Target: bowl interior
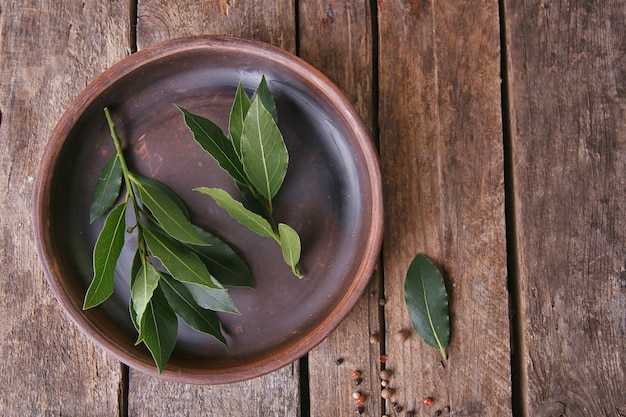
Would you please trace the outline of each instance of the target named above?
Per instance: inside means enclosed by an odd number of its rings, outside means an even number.
[[[220,314],[228,350],[210,337],[199,333],[180,322],[177,345],[163,375],[170,379],[207,383],[236,381],[272,371],[296,359],[322,340],[342,320],[366,286],[379,249],[382,217],[380,206],[380,182],[375,155],[368,138],[348,102],[323,77],[297,59],[266,45],[228,39],[193,39],[140,52],[110,69],[90,85],[66,112],[52,136],[39,174],[36,209],[37,239],[47,275],[57,297],[83,331],[125,363],[153,374],[156,370],[149,353],[142,345],[135,347],[136,333],[128,314],[130,266],[136,245],[134,234],[127,234],[126,243],[116,269],[116,288],[113,296],[99,307],[83,312],[83,299],[92,276],[92,250],[104,218],[88,223],[91,195],[101,169],[114,150],[102,108],[110,107],[131,171],[163,181],[179,195],[188,206],[193,222],[225,240],[246,260],[253,273],[257,289],[231,288],[230,294],[243,315]],[[209,118],[225,129],[236,86],[241,81],[250,95],[264,74],[277,103],[280,127],[290,155],[289,169],[276,206],[275,218],[294,227],[301,234],[303,253],[300,265],[305,277],[297,280],[282,259],[279,247],[271,240],[257,236],[235,222],[208,197],[191,190],[197,186],[222,187],[238,198],[237,188],[225,172],[196,144],[174,103]]]

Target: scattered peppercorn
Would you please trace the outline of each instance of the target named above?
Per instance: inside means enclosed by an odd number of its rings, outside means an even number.
[[[427,406],[429,406],[433,404],[433,399],[430,397],[425,397],[422,399],[422,403]]]
[[[360,405],[365,403],[366,399],[365,395],[360,395],[356,400],[357,403],[360,404]]]
[[[448,405],[444,407],[444,411],[445,413],[449,413],[451,409],[449,405]]]
[[[344,359],[342,358],[337,358],[335,361],[335,365],[339,366],[340,365],[343,363]]]
[[[375,333],[371,335],[369,339],[370,344],[378,344],[380,341],[380,337],[379,333]]]
[[[356,386],[359,386],[362,382],[362,378],[356,378],[353,380],[353,384]]]
[[[392,395],[394,394],[394,390],[391,388],[385,388],[381,390],[381,397],[387,400],[391,399]]]
[[[355,411],[356,414],[363,414],[364,412],[364,408],[361,406],[360,406],[356,408]]]
[[[381,380],[381,387],[385,388],[389,385],[389,381],[387,380]]]
[[[440,410],[436,410],[434,414],[434,417],[438,417],[442,415],[442,411]]]
[[[387,303],[386,302],[385,298],[379,298],[378,302],[379,306],[383,306]]]
[[[385,363],[387,360],[387,356],[385,355],[380,355],[380,361],[381,363]]]
[[[383,380],[389,380],[391,377],[391,371],[387,369],[385,369],[380,371],[379,375],[382,381]]]
[[[397,404],[394,406],[394,410],[398,413],[402,411],[403,409],[403,407],[401,405]]]
[[[399,343],[405,342],[408,339],[409,335],[407,331],[405,330],[398,330],[394,335],[394,339]]]
[[[359,378],[361,375],[361,371],[357,370],[356,370],[352,372],[352,377],[355,378]]]
[[[357,399],[361,396],[361,393],[358,391],[356,391],[352,393],[352,397],[356,400]]]

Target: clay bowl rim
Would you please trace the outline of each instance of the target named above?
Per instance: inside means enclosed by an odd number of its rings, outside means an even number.
[[[225,36],[197,36],[176,39],[151,46],[123,59],[97,77],[76,97],[63,114],[52,133],[43,154],[38,174],[35,180],[33,210],[35,241],[46,278],[56,298],[79,329],[98,345],[114,357],[129,366],[145,373],[175,382],[206,384],[220,384],[242,381],[272,372],[300,358],[325,339],[347,316],[363,293],[369,282],[378,258],[382,244],[383,222],[382,182],[376,149],[353,105],[339,89],[322,73],[300,58],[267,43]],[[256,362],[254,367],[236,365],[226,370],[189,372],[185,373],[165,368],[161,374],[157,373],[155,365],[150,366],[131,352],[120,347],[101,330],[93,327],[82,310],[76,308],[76,303],[65,288],[72,281],[55,273],[57,261],[51,255],[50,241],[46,236],[49,222],[47,205],[50,199],[49,186],[53,178],[54,168],[72,128],[85,109],[119,79],[137,70],[147,63],[186,51],[205,48],[236,51],[270,58],[279,65],[305,79],[312,89],[316,89],[342,111],[342,115],[348,122],[360,148],[370,181],[371,207],[366,208],[371,215],[372,223],[367,236],[367,252],[363,254],[356,273],[340,303],[305,336],[281,350]]]

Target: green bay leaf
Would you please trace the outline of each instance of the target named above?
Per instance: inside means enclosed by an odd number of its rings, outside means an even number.
[[[83,308],[88,309],[96,306],[103,302],[110,297],[114,289],[114,274],[116,264],[124,244],[126,203],[122,203],[114,208],[109,214],[106,219],[103,227],[97,239],[93,253],[93,263],[94,275],[85,297]]]
[[[142,203],[148,208],[163,230],[176,240],[184,243],[188,243],[201,246],[206,244],[197,233],[195,226],[191,224],[185,212],[181,211],[177,203],[173,200],[165,193],[159,189],[154,187],[140,177],[131,176],[131,179],[140,193]]]
[[[224,189],[201,187],[194,190],[213,198],[218,205],[227,212],[232,218],[258,235],[265,237],[271,237],[277,239],[269,222],[261,216],[245,208],[242,203],[232,198]]]
[[[210,310],[200,307],[185,285],[166,274],[163,274],[161,283],[159,285],[166,297],[169,304],[178,315],[191,327],[199,331],[213,336],[225,346],[228,344],[222,333],[219,319],[215,311]]]
[[[168,272],[176,279],[180,281],[194,283],[217,289],[223,289],[223,287],[212,278],[204,264],[195,253],[184,247],[164,233],[154,228],[146,227],[142,227],[142,232],[149,249],[154,257],[159,259]]]
[[[294,275],[300,278],[303,276],[298,266],[298,264],[301,254],[301,242],[298,233],[292,228],[285,224],[279,223],[278,228],[280,239],[280,244],[283,256],[287,264],[291,266]]]
[[[93,191],[90,209],[90,223],[91,223],[110,209],[116,201],[119,196],[123,179],[123,173],[119,154],[115,153],[108,161],[99,173],[98,181]]]
[[[197,304],[206,309],[225,312],[239,315],[241,314],[232,300],[227,290],[223,289],[216,289],[191,283],[183,283],[190,292]]]
[[[136,316],[136,321],[140,323],[146,308],[151,299],[160,279],[160,274],[152,264],[146,261],[140,268],[133,281],[131,288],[131,298]]]
[[[269,89],[265,76],[263,75],[261,80],[256,90],[255,91],[251,100],[252,101],[258,97],[261,101],[263,105],[268,111],[271,115],[275,122],[278,123],[278,113],[276,105],[275,100]]]
[[[288,164],[288,152],[280,130],[272,116],[257,97],[252,103],[245,119],[241,137],[241,159],[248,183],[252,184],[259,193],[270,202],[278,192],[284,180]]]
[[[185,123],[193,135],[196,142],[217,161],[220,166],[236,181],[247,183],[247,179],[243,169],[241,161],[233,143],[215,123],[201,116],[192,113],[182,107],[178,107],[184,116]]]
[[[227,244],[220,239],[208,232],[198,227],[197,232],[208,246],[190,246],[207,267],[209,273],[225,286],[255,288],[254,280],[251,272],[244,260]]]
[[[161,182],[148,177],[133,174],[134,179],[135,179],[140,183],[160,191],[167,196],[170,200],[174,202],[187,219],[189,219],[189,214],[187,209],[184,203],[176,193],[170,188]],[[135,186],[135,189],[139,190]]]
[[[234,147],[238,155],[240,156],[240,147],[241,135],[245,118],[251,104],[251,102],[244,90],[241,81],[237,88],[230,115],[229,124],[229,134]]]
[[[417,332],[426,343],[438,349],[444,359],[448,358],[446,352],[450,336],[450,329],[448,309],[448,299],[444,280],[440,273],[430,260],[422,254],[418,254],[411,263],[408,269],[404,285],[405,300],[408,313]]]
[[[142,267],[141,253],[139,249],[135,253],[131,266],[130,285],[131,290],[139,272]],[[138,320],[133,301],[131,296],[129,300],[129,313],[134,327],[140,335],[140,321]],[[142,340],[138,339],[135,344],[139,344]]]
[[[147,306],[140,325],[140,338],[149,350],[157,366],[159,373],[161,373],[175,346],[178,332],[178,322],[176,314],[169,304],[161,289],[157,288]]]

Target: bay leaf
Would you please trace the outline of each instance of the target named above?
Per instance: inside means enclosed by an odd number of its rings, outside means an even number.
[[[198,187],[195,190],[213,198],[218,205],[227,212],[235,220],[253,232],[264,237],[271,237],[277,239],[269,222],[261,216],[245,208],[242,203],[234,199],[224,190],[217,188]]]
[[[131,179],[136,186],[140,193],[142,203],[148,208],[163,230],[176,240],[185,243],[189,243],[202,246],[207,244],[198,235],[195,227],[181,210],[176,202],[168,197],[165,193],[158,189],[153,187],[138,177],[131,176]]]
[[[201,116],[192,113],[182,107],[178,107],[184,116],[185,123],[193,135],[196,142],[217,161],[220,166],[236,181],[243,183],[248,183],[241,161],[233,143],[215,123]]]
[[[227,342],[222,332],[219,319],[215,311],[205,309],[200,307],[184,284],[174,279],[167,274],[163,274],[162,279],[159,285],[173,310],[190,326],[199,331],[213,336],[225,346],[227,346]]]
[[[272,116],[257,97],[252,103],[244,122],[241,138],[241,161],[249,183],[253,185],[257,191],[269,201],[273,199],[281,187],[286,174],[288,163],[288,152],[281,133]]]
[[[186,218],[189,219],[189,214],[187,208],[181,198],[170,188],[166,185],[161,182],[148,177],[141,176],[136,174],[132,174],[135,179],[140,183],[160,191],[176,204],[176,205],[183,213]]]
[[[203,308],[215,311],[220,311],[240,315],[241,313],[236,307],[227,290],[223,289],[216,289],[205,286],[185,282],[184,285],[190,292],[197,304]]]
[[[146,307],[150,301],[157,286],[160,278],[160,273],[150,262],[144,262],[141,266],[133,281],[131,288],[131,300],[132,300],[137,322],[141,323]]]
[[[263,105],[268,111],[272,116],[273,120],[278,124],[278,113],[276,105],[275,100],[270,90],[266,79],[264,75],[263,75],[259,84],[252,97],[251,101],[259,97]]]
[[[231,110],[229,122],[229,132],[230,138],[237,153],[240,157],[240,147],[241,135],[245,118],[250,107],[251,102],[244,90],[241,81],[238,85]]]
[[[132,288],[139,272],[142,267],[141,253],[139,248],[135,253],[131,267],[130,282],[130,288]],[[137,319],[137,315],[135,310],[133,301],[132,296],[129,300],[129,313],[134,327],[140,334],[140,321]],[[139,338],[134,345],[136,345],[142,342]]]
[[[90,223],[108,211],[114,204],[118,198],[121,190],[121,186],[123,179],[123,173],[121,163],[121,159],[116,152],[108,161],[102,169],[99,174],[98,180],[92,194],[92,199],[90,209]]]
[[[166,234],[154,228],[143,226],[141,229],[147,245],[152,255],[159,259],[167,271],[176,279],[180,281],[195,283],[217,289],[223,289],[223,287],[211,277],[206,267],[196,254],[183,247]]]
[[[124,244],[126,203],[122,203],[115,207],[106,218],[104,225],[97,239],[93,253],[93,265],[94,273],[92,281],[85,296],[83,309],[88,309],[96,306],[100,304],[110,297],[114,289],[114,274],[116,264]]]
[[[280,238],[280,244],[283,256],[287,264],[291,266],[293,274],[301,279],[303,276],[298,266],[301,254],[301,242],[298,233],[293,228],[281,222],[278,227]]]
[[[161,373],[175,346],[178,332],[178,322],[176,314],[170,306],[161,289],[157,287],[150,301],[147,306],[140,325],[141,332],[139,337],[150,351],[157,367],[159,373]]]
[[[208,246],[190,246],[207,267],[209,273],[219,281],[223,286],[255,288],[254,280],[251,272],[244,260],[227,244],[217,237],[197,226],[197,232]]]
[[[411,263],[408,269],[404,285],[404,293],[407,310],[416,331],[427,344],[438,349],[444,359],[447,359],[446,349],[448,345],[450,336],[450,327],[448,309],[448,299],[444,280],[439,271],[427,257],[418,253]]]

